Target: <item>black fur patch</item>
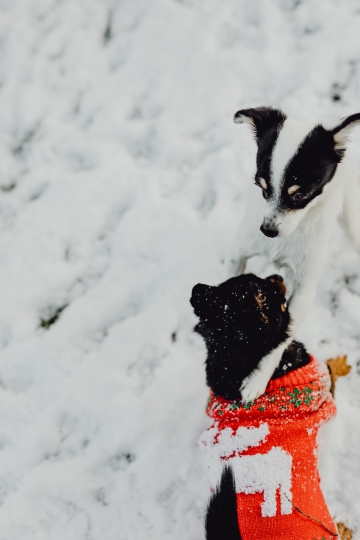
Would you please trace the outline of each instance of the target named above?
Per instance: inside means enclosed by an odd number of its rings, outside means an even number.
[[[286,115],[282,111],[268,107],[261,107],[257,108],[239,110],[234,116],[234,120],[242,116],[245,116],[251,119],[254,125],[253,128],[258,147],[256,162],[257,162],[257,170],[255,178],[255,182],[259,185],[259,179],[262,178],[266,181],[268,188],[265,192],[263,189],[263,194],[267,199],[271,194],[271,161],[273,150],[277,141],[280,131],[286,119]]]
[[[345,150],[336,149],[336,144],[334,140],[332,132],[328,131],[323,126],[318,125],[308,134],[293,157],[285,168],[284,179],[280,201],[279,209],[291,210],[302,209],[312,200],[323,192],[324,186],[334,177],[338,163],[340,163]],[[294,185],[298,185],[301,188],[289,196],[288,189]]]
[[[310,357],[305,348],[303,344],[296,341],[293,341],[283,354],[281,361],[278,367],[273,374],[272,379],[278,378],[284,375],[289,372],[304,366],[310,362]]]
[[[206,533],[206,540],[241,540],[238,522],[235,485],[235,482],[232,470],[230,466],[225,466],[222,473],[220,484],[212,495],[207,510],[205,525]]]
[[[351,124],[355,122],[358,123],[360,122],[360,113],[356,113],[356,114],[351,115],[343,120],[338,126],[334,128],[331,132],[334,135],[345,128]]]
[[[207,347],[206,372],[207,383],[214,393],[228,399],[239,399],[241,395],[239,390],[243,379],[255,369],[262,358],[286,339],[290,318],[285,305],[284,287],[281,276],[272,276],[266,279],[262,279],[252,274],[244,274],[230,279],[217,287],[199,284],[194,287],[190,301],[201,322],[194,328],[204,339]]]

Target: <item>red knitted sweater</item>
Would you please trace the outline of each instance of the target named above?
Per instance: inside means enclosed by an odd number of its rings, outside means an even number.
[[[296,509],[295,505],[305,513],[322,522],[327,528],[336,533],[336,527],[330,515],[321,490],[317,464],[317,434],[320,426],[336,413],[336,407],[330,392],[330,379],[327,367],[312,358],[309,364],[270,382],[264,394],[254,402],[243,404],[239,401],[230,401],[210,395],[206,414],[214,420],[211,426],[203,435],[200,442],[205,446],[211,485],[214,490],[219,480],[224,463],[231,465],[234,473],[236,486],[238,518],[242,540],[326,540],[335,539],[324,526],[306,517]]]

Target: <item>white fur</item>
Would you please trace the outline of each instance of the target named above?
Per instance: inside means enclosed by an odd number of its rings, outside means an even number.
[[[287,119],[281,131],[273,152],[272,183],[274,194],[269,201],[262,198],[260,187],[250,186],[245,216],[240,225],[227,265],[228,275],[233,276],[244,272],[248,258],[255,255],[265,255],[278,266],[288,268],[287,277],[292,281],[293,291],[288,305],[291,318],[291,325],[288,339],[268,355],[262,359],[257,369],[244,380],[241,389],[243,401],[253,401],[263,393],[285,350],[294,338],[295,333],[310,309],[316,290],[316,286],[324,267],[330,239],[336,219],[341,213],[350,236],[360,252],[360,190],[359,175],[354,157],[348,148],[333,178],[325,187],[323,193],[311,201],[304,209],[283,213],[279,209],[277,203],[283,179],[284,168],[296,151],[299,145],[311,128]],[[279,235],[275,238],[268,238],[261,233],[260,226],[269,219],[279,230]],[[346,135],[349,130],[349,125],[346,129]]]
[[[288,189],[288,194],[290,194],[290,195],[294,193],[300,189],[300,186],[298,185],[294,185],[289,188]]]
[[[266,181],[262,178],[260,178],[259,181],[260,184],[263,189],[267,190],[268,187]]]

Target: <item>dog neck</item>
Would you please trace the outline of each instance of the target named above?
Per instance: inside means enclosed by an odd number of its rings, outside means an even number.
[[[254,362],[254,355],[238,354],[230,346],[228,351],[219,351],[220,347],[216,347],[214,351],[208,350],[208,356],[206,362],[206,369],[207,383],[215,395],[220,396],[226,399],[233,400],[241,398],[240,389],[243,379],[258,366]],[[305,348],[301,343],[293,341],[283,354],[280,364],[273,374],[272,379],[278,378],[309,363],[310,357]],[[261,359],[261,355],[256,357]]]

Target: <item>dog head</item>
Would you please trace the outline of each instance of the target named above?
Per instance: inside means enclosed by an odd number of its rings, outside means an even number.
[[[290,235],[296,228],[308,210],[319,202],[319,197],[324,191],[334,176],[338,166],[345,154],[347,137],[353,127],[360,122],[360,113],[348,117],[331,129],[327,129],[320,124],[313,126],[302,124],[288,118],[279,110],[268,107],[239,110],[234,117],[235,123],[248,123],[254,132],[258,148],[255,182],[261,189],[267,205],[260,230],[268,237],[285,237]]]
[[[201,322],[194,328],[205,340],[208,352],[206,363],[207,382],[216,395],[220,395],[228,399],[235,399],[240,397],[240,386],[243,379],[257,366],[261,359],[280,343],[286,339],[290,319],[286,306],[284,282],[280,276],[271,276],[266,279],[262,279],[252,274],[247,274],[232,278],[218,286],[211,286],[199,284],[194,287],[190,301]]]

